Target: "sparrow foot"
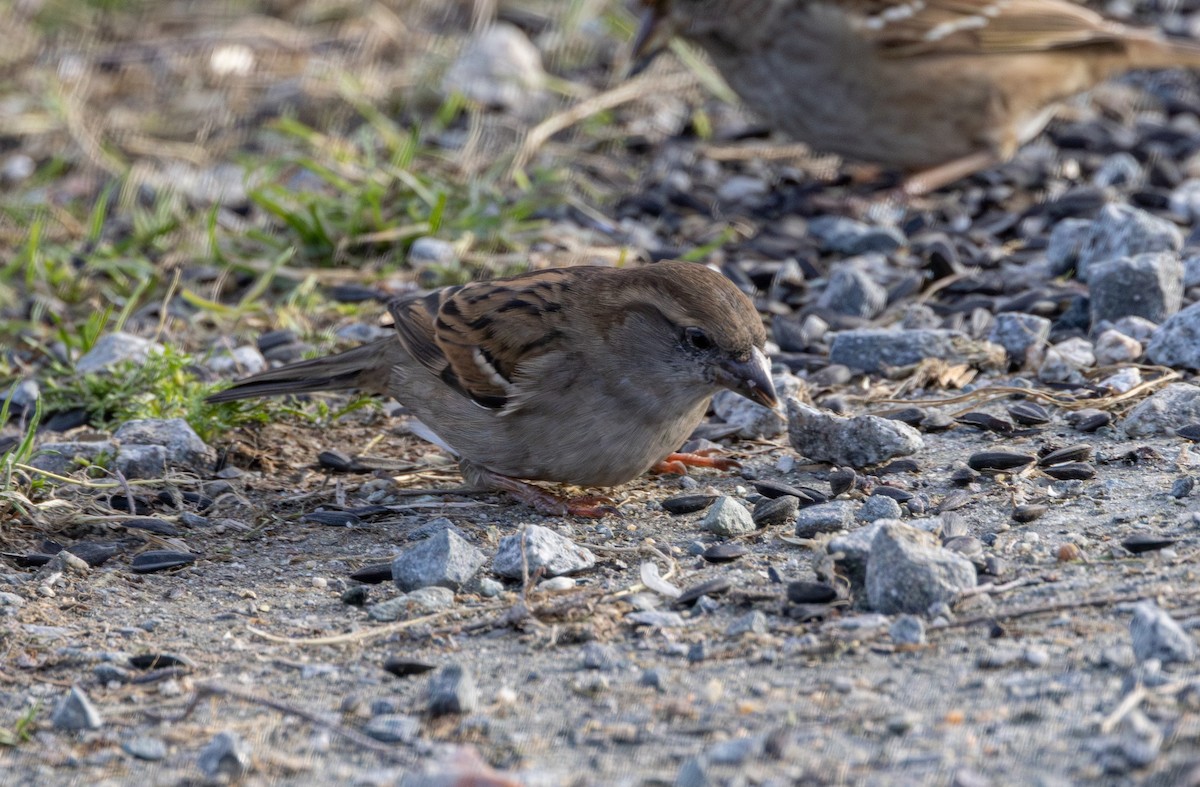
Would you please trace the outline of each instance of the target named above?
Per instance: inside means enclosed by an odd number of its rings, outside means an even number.
[[[571,515],[589,518],[602,518],[609,514],[620,515],[611,498],[591,495],[569,498],[563,498],[539,487],[511,479],[513,484],[504,490],[521,502],[531,506],[540,513],[551,516],[562,516]]]
[[[729,458],[711,455],[713,450],[708,449],[693,453],[673,453],[651,468],[652,472],[661,473],[687,475],[687,467],[706,467],[726,471],[741,468],[741,463]]]
[[[542,514],[550,516],[563,516],[572,515],[590,518],[601,518],[610,514],[620,515],[614,501],[609,497],[591,495],[572,498],[564,498],[540,487],[472,465],[463,464],[464,474],[472,485],[503,491]]]

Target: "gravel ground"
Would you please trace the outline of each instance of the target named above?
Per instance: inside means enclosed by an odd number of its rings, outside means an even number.
[[[539,260],[612,261],[628,248],[651,260],[697,250],[755,296],[769,324],[789,422],[722,397],[697,435],[743,463],[740,472],[648,477],[612,491],[622,516],[597,521],[542,518],[500,496],[460,494],[452,462],[410,434],[402,408],[357,409],[330,426],[295,420],[239,429],[203,447],[176,423],[119,433],[119,462],[167,465],[136,497],[69,486],[55,494],[77,514],[52,530],[7,522],[0,571],[0,730],[15,731],[34,708],[27,740],[0,748],[5,784],[317,783],[434,785],[839,784],[1200,784],[1200,595],[1195,588],[1200,529],[1195,440],[1200,439],[1200,238],[1200,85],[1192,75],[1159,73],[1104,87],[1089,103],[1074,104],[1011,164],[926,199],[898,204],[884,187],[762,135],[751,118],[705,94],[680,66],[660,61],[646,78],[688,87],[619,106],[623,142],[599,155],[571,133],[547,146],[573,159],[577,178],[610,186],[609,199],[569,205],[547,217],[559,246]],[[501,119],[546,117],[555,107],[526,105],[519,89]],[[1177,30],[1196,20],[1188,4],[1148,19]],[[543,563],[540,527],[566,539]],[[697,139],[692,109],[703,106],[713,136]],[[88,426],[39,440],[79,445]],[[583,81],[559,51],[550,71]],[[531,35],[539,16],[515,17]]]

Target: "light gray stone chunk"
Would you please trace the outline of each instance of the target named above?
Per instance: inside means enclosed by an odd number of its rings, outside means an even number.
[[[789,425],[789,441],[796,451],[812,460],[859,468],[880,463],[899,456],[912,455],[923,448],[923,441],[918,431],[902,422],[869,415],[848,418],[834,415],[807,405],[795,398],[789,398],[787,402]]]
[[[1151,363],[1177,368],[1200,369],[1200,303],[1196,303],[1171,316],[1155,331],[1146,348],[1146,354]]]
[[[251,758],[252,746],[237,733],[226,731],[215,735],[207,745],[202,749],[197,758],[197,766],[210,780],[219,778],[233,781],[242,778],[250,771],[252,764]]]
[[[542,567],[548,577],[575,573],[593,567],[596,560],[595,556],[590,550],[578,546],[568,539],[542,526],[528,525],[519,533],[502,538],[492,568],[498,575],[510,578],[521,578],[523,574],[523,561],[527,561],[527,570],[531,573]]]
[[[114,332],[100,337],[89,351],[79,358],[75,365],[76,372],[80,374],[101,373],[124,361],[139,363],[145,362],[152,352],[160,352],[164,349],[162,345],[132,334],[121,332]]]
[[[103,724],[103,718],[80,687],[72,687],[55,708],[51,716],[52,723],[56,729],[70,731],[94,730],[100,728]]]
[[[429,586],[437,586],[457,590],[469,581],[486,561],[484,553],[450,529],[443,529],[404,551],[393,560],[392,573],[395,584],[402,590],[408,591]]]
[[[721,536],[736,536],[754,532],[757,528],[750,513],[741,503],[729,496],[721,496],[709,507],[701,523],[702,528]]]
[[[1144,601],[1135,605],[1133,618],[1129,627],[1134,655],[1140,663],[1154,658],[1163,664],[1178,663],[1193,663],[1200,655],[1200,645],[1165,611],[1152,602]]]
[[[833,339],[830,351],[830,362],[870,373],[878,372],[890,367],[908,366],[929,358],[938,358],[950,363],[962,363],[983,368],[998,368],[1006,362],[1005,348],[990,342],[975,340],[963,332],[940,329],[903,330],[866,328],[838,332]]]
[[[167,453],[166,457],[168,464],[195,469],[204,469],[210,467],[215,460],[215,452],[199,437],[188,423],[182,418],[170,419],[143,419],[126,422],[114,434],[114,439],[123,444],[156,445],[164,447]]]
[[[1200,386],[1184,383],[1173,383],[1144,400],[1128,413],[1120,427],[1127,437],[1140,438],[1172,434],[1180,427],[1196,421],[1200,421]]]
[[[1089,279],[1091,265],[1147,252],[1169,251],[1178,252],[1183,246],[1183,235],[1179,228],[1169,221],[1129,205],[1111,203],[1104,206],[1092,222],[1078,256],[1076,266],[1078,278],[1085,281]]]
[[[1175,252],[1154,252],[1092,264],[1088,276],[1091,320],[1093,328],[1103,320],[1116,321],[1127,316],[1138,316],[1159,323],[1180,310],[1183,291],[1183,266]]]
[[[883,525],[873,540],[867,564],[866,585],[868,599],[872,609],[885,614],[899,613],[926,614],[935,604],[951,604],[961,592],[975,586],[977,579],[975,568],[970,561],[939,546],[930,534],[900,523],[890,522]]]

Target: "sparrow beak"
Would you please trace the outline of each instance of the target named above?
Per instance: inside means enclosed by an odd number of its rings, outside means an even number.
[[[772,409],[778,405],[777,395],[772,380],[770,364],[763,352],[759,348],[754,348],[751,357],[745,360],[729,360],[722,362],[716,376],[717,383],[746,397],[752,401]]]
[[[641,17],[639,27],[631,45],[630,60],[632,65],[627,76],[635,76],[645,70],[653,60],[667,45],[672,35],[672,31],[668,30],[669,25],[664,23],[668,14],[669,0],[642,0],[645,7]]]

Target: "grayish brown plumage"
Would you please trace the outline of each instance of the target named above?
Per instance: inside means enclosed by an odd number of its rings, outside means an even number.
[[[905,187],[912,193],[926,192],[1003,161],[1043,129],[1057,102],[1130,70],[1200,66],[1200,46],[1119,24],[1069,0],[642,0],[647,10],[636,47],[644,52],[673,32],[701,45],[743,101],[773,127],[821,151],[915,173]]]
[[[392,336],[337,355],[294,364],[250,377],[209,398],[215,402],[270,395],[357,388],[394,396],[460,458],[465,479],[474,486],[524,493],[514,479],[543,480],[598,487],[618,485],[639,476],[679,448],[701,420],[714,393],[726,387],[772,407],[776,399],[763,349],[766,333],[753,303],[724,276],[696,263],[663,262],[640,268],[575,267],[546,270],[489,282],[478,282],[399,299],[389,305],[397,333]]]

